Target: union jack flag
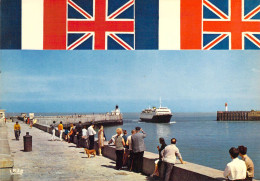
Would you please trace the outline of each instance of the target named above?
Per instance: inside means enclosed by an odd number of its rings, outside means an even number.
[[[121,49],[134,50],[134,0],[71,0],[67,0],[68,4],[67,39],[67,50],[78,49]]]
[[[260,0],[203,0],[203,20],[202,24],[203,28],[203,36],[202,34],[203,48],[204,50],[225,49],[260,49]]]

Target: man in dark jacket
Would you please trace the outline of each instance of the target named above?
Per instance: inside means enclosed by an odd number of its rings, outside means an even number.
[[[144,138],[146,137],[146,133],[139,127],[136,127],[136,132],[131,138],[132,142],[133,158],[133,171],[138,173],[142,172],[143,164],[143,157],[145,149]]]
[[[82,136],[82,125],[80,120],[79,123],[76,127],[77,132],[76,130],[77,140],[77,148],[80,148],[80,143]]]

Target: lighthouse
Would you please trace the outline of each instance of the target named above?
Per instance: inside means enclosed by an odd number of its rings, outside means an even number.
[[[225,105],[225,111],[228,111],[228,106],[226,102]]]

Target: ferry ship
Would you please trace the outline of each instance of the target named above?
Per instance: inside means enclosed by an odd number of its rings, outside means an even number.
[[[150,107],[146,109],[143,110],[140,115],[140,119],[142,122],[146,122],[163,123],[169,123],[171,119],[172,115],[171,110],[169,108],[165,107],[161,107],[161,103],[160,102],[160,107],[158,108],[155,107],[151,108]]]

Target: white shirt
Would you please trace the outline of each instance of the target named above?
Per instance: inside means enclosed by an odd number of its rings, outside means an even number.
[[[129,150],[132,150],[132,146],[131,137],[133,135],[131,135],[127,137],[127,143],[125,144],[128,144],[129,148]]]
[[[91,136],[96,134],[96,133],[92,126],[91,126],[89,127],[88,128],[88,135]]]
[[[82,131],[82,136],[87,136],[87,129],[83,128]]]
[[[162,160],[166,162],[175,164],[176,162],[176,156],[180,159],[182,158],[178,148],[177,148],[175,144],[173,144],[166,146],[161,152]]]
[[[229,163],[227,165],[224,172],[224,177],[230,179],[228,180],[232,180],[245,179],[246,177],[246,165],[244,161],[239,159],[240,158],[236,158],[234,159]]]

